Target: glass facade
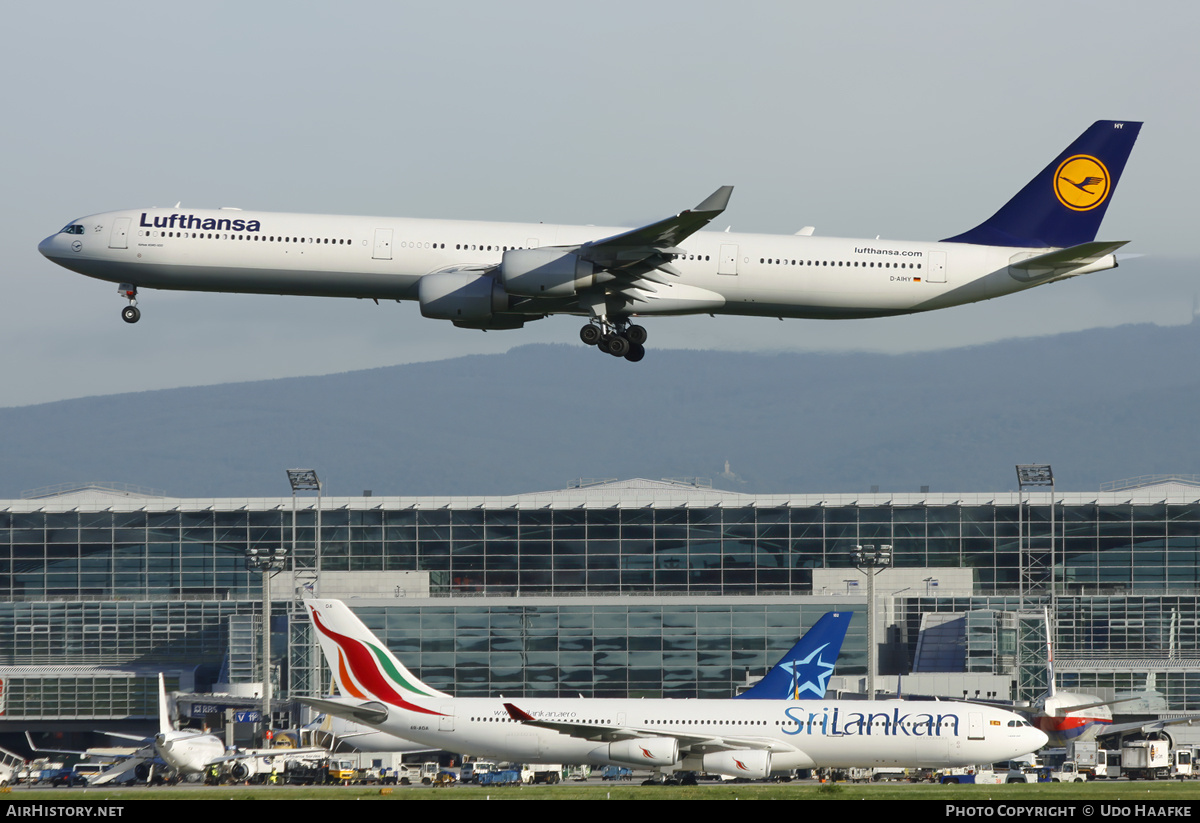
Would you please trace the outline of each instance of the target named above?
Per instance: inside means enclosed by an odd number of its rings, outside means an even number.
[[[488,598],[477,602],[452,599],[412,606],[377,600],[351,604],[356,612],[402,661],[432,687],[461,696],[482,697],[496,694],[549,697],[581,694],[588,697],[730,697],[748,673],[759,677],[827,610],[846,606],[807,598],[631,598],[615,602],[610,598],[585,598],[582,602],[558,603],[539,597],[522,603]],[[837,668],[840,674],[865,674],[865,623],[854,623],[849,631]]]
[[[470,497],[437,505],[416,498],[333,499],[321,513],[320,539],[325,571],[429,571],[436,594],[551,594],[696,593],[734,595],[809,593],[812,569],[850,567],[850,552],[857,543],[891,543],[896,567],[960,567],[973,569],[979,593],[1003,593],[1019,585],[1019,544],[1042,548],[1051,542],[1051,507],[1040,501],[1021,507],[1013,495],[996,495],[982,502],[889,499],[886,504],[855,500],[754,497],[702,491],[701,497],[716,497],[715,505],[560,505],[515,501],[493,507]],[[138,503],[136,510],[56,510],[52,504],[0,503],[0,598],[111,597],[238,599],[258,596],[259,578],[243,569],[245,551],[292,545],[291,514],[288,501],[221,501],[201,509],[188,501],[155,500]],[[1200,500],[1163,501],[1146,505],[1098,502],[1095,494],[1063,496],[1052,511],[1058,580],[1069,592],[1097,592],[1113,587],[1151,589],[1200,587]],[[308,504],[298,515],[297,543],[311,548],[317,535],[315,510]]]
[[[851,568],[855,544],[890,543],[897,569],[969,568],[973,582],[970,593],[898,597],[896,627],[912,646],[924,612],[1015,611],[1023,553],[1054,553],[1060,659],[1134,656],[1188,661],[1200,654],[1200,485],[1184,482],[1092,493],[1033,494],[1024,502],[1015,494],[744,495],[677,483],[631,481],[583,488],[491,498],[323,498],[300,497],[293,527],[293,498],[186,500],[86,491],[32,500],[0,501],[0,666],[171,663],[219,667],[230,649],[230,626],[257,612],[262,577],[243,568],[246,551],[286,547],[308,556],[320,549],[323,571],[382,577],[393,571],[427,576],[429,598],[363,601],[363,617],[431,686],[457,693],[725,696],[750,671],[758,675],[822,612],[849,602],[814,595],[814,570]],[[1011,636],[997,628],[990,650],[987,625],[1004,621],[975,615],[970,622],[968,670],[1003,669]],[[837,673],[864,669],[865,642],[855,621]],[[1193,700],[1185,671],[1164,680],[1183,703]]]

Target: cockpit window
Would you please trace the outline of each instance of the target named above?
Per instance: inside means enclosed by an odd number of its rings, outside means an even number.
[[[84,234],[84,227],[79,224],[69,224],[63,228],[60,233],[79,235]]]

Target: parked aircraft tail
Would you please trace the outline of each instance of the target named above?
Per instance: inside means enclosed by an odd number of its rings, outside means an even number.
[[[853,612],[831,612],[824,615],[792,648],[772,669],[765,677],[748,690],[736,697],[748,699],[821,699],[825,697],[828,680],[831,675],[849,624],[853,616]]]
[[[1142,126],[1140,122],[1102,120],[1094,123],[993,216],[972,230],[942,241],[982,245],[1036,248],[1060,248],[1080,245],[1094,240],[1130,153]]]
[[[411,673],[343,602],[336,600],[310,600],[305,602],[339,692],[346,697],[379,701],[392,705],[409,706],[408,697],[448,697],[444,693],[427,686]]]
[[[163,672],[158,672],[158,700],[159,734],[166,734],[174,731],[174,727],[171,722],[170,717],[169,705],[167,699]]]

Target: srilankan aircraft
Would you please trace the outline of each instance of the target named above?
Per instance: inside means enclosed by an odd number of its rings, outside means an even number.
[[[733,188],[724,185],[694,208],[637,229],[561,225],[273,213],[224,209],[148,208],[107,212],[77,219],[41,242],[38,250],[51,261],[81,274],[119,284],[125,322],[137,323],[139,288],[365,298],[419,302],[422,315],[474,330],[514,329],[554,313],[587,317],[579,338],[611,355],[636,362],[644,357],[647,329],[633,320],[660,315],[723,314],[785,318],[865,318],[921,312],[985,300],[1117,265],[1115,251],[1129,241],[1096,241],[1095,237],[1142,124],[1128,121],[1097,121],[994,215],[975,228],[938,242],[816,237],[808,226],[793,236],[699,231],[726,209]]]
[[[310,706],[440,749],[505,760],[631,766],[663,771],[690,770],[761,779],[775,770],[822,767],[887,766],[940,767],[1007,760],[1043,747],[1047,736],[1012,711],[957,702],[788,700],[457,698],[427,686],[411,673],[340,600],[306,600],[309,615],[343,697],[332,699],[304,699]]]
[[[762,679],[736,697],[740,699],[798,699],[802,697],[823,698],[853,612],[831,612],[822,616]],[[315,721],[311,728],[329,742],[327,748],[333,752],[341,741],[359,751],[413,752],[431,750],[429,746],[418,744],[332,714],[323,714]]]

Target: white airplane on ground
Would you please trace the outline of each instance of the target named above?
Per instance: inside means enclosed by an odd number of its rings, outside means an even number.
[[[172,208],[130,209],[79,218],[39,244],[41,254],[74,272],[116,283],[129,304],[121,314],[129,324],[139,320],[138,288],[415,300],[424,316],[482,330],[511,329],[554,313],[589,317],[580,338],[607,353],[633,361],[643,359],[647,331],[631,319],[659,315],[720,314],[801,318],[863,318],[920,312],[989,299],[1069,277],[1117,266],[1114,252],[1128,241],[1095,242],[1096,234],[1142,124],[1138,122],[1097,121],[995,214],[976,228],[939,242],[813,237],[811,227],[792,235],[736,234],[698,231],[725,210],[733,187],[723,186],[694,208],[636,230],[582,226],[340,216]]]
[[[525,762],[635,766],[661,771],[696,770],[750,778],[765,778],[773,770],[822,767],[887,766],[938,767],[1007,760],[1043,747],[1047,737],[1011,711],[956,702],[783,700],[456,698],[427,686],[409,672],[341,601],[320,599],[305,601],[314,626],[343,698],[304,700],[312,706],[433,747],[475,756]]]
[[[220,738],[208,732],[192,730],[175,730],[171,723],[163,675],[160,671],[158,678],[158,697],[159,731],[152,740],[109,731],[107,734],[144,743],[91,780],[92,785],[127,782],[134,780],[147,781],[166,771],[181,775],[202,773],[209,763],[225,757],[226,749]]]
[[[267,749],[227,750],[223,742],[217,735],[204,731],[174,729],[171,723],[163,675],[159,672],[159,731],[153,739],[152,745],[147,745],[103,772],[92,780],[92,785],[154,779],[156,770],[162,763],[177,777],[204,773],[210,766],[242,763],[251,765],[242,769],[243,773],[253,774],[253,762],[262,758],[287,757],[325,752],[320,748],[295,749],[291,748]]]

